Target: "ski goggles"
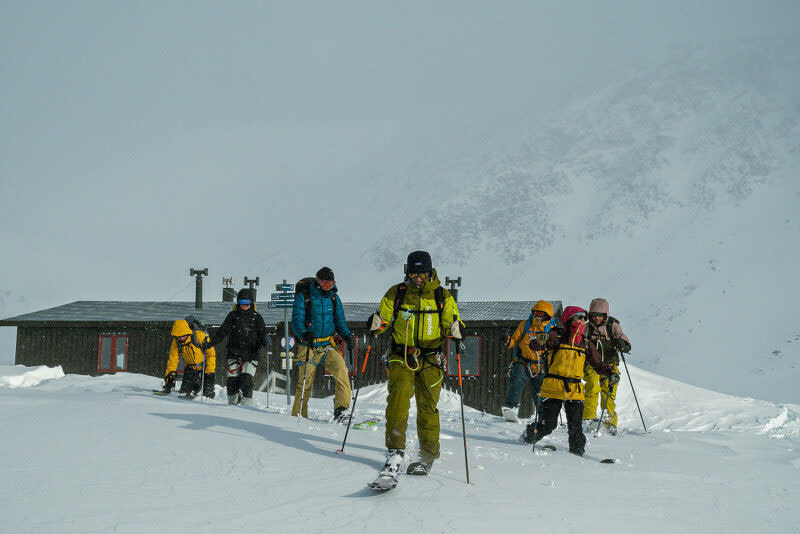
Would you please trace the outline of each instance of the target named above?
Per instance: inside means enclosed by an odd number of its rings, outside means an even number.
[[[430,274],[426,272],[427,273],[412,273],[408,274],[409,279],[410,278],[414,278],[423,280],[427,280],[429,278]]]
[[[582,313],[576,313],[570,318],[571,320],[586,321],[587,317],[586,318],[586,314]]]
[[[239,298],[238,303],[240,306],[248,306],[252,304],[252,300],[248,299],[240,299]]]
[[[532,315],[536,318],[542,320],[548,320],[550,319],[550,315],[543,311],[535,310],[537,311],[532,312]]]

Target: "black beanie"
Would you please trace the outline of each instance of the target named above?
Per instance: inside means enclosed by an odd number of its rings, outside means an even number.
[[[316,274],[316,278],[321,281],[335,281],[334,274],[332,270],[328,267],[324,265]]]
[[[419,250],[413,252],[408,255],[405,272],[405,274],[418,274],[431,272],[433,270],[432,265],[432,261],[429,252]]]

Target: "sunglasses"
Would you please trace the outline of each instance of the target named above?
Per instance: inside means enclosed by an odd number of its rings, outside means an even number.
[[[587,315],[592,318],[598,317],[602,317],[606,315],[605,313],[597,312],[591,312]]]
[[[429,273],[412,273],[408,275],[410,279],[411,278],[426,279],[429,277]]]
[[[249,299],[241,299],[237,301],[240,306],[248,306],[252,304],[252,301]]]
[[[335,281],[333,280],[319,280],[319,284],[322,286],[331,286],[335,284]]]
[[[537,311],[532,314],[535,318],[548,320],[551,318],[550,317],[547,313],[539,311]]]

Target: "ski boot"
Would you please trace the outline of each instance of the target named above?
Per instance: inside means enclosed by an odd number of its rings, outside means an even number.
[[[594,433],[598,426],[598,418],[591,419],[583,419],[582,424],[583,429],[584,433]]]
[[[527,426],[525,430],[521,436],[522,441],[528,444],[534,444],[541,439],[538,432],[536,428],[536,423],[532,422]]]
[[[618,435],[617,434],[617,428],[615,424],[609,422],[605,422],[605,426],[607,431],[609,435],[614,436]]]
[[[333,422],[336,423],[347,424],[349,419],[349,415],[345,407],[338,407],[334,409],[333,418]]]
[[[240,404],[241,400],[241,394],[237,392],[237,393],[228,396],[228,404],[231,405],[236,405]]]
[[[519,422],[517,411],[517,409],[512,407],[502,406],[501,408],[501,412],[504,419],[509,422]]]
[[[254,405],[254,401],[252,397],[246,397],[242,396],[241,399],[241,405],[244,406],[252,406]]]
[[[382,477],[396,478],[404,458],[404,450],[400,449],[387,449],[386,456],[386,460],[380,475]]]
[[[406,472],[406,474],[411,475],[423,476],[428,475],[432,466],[433,461],[418,460],[420,461],[413,462],[408,465]]]
[[[397,486],[398,480],[398,473],[404,457],[404,451],[400,449],[387,449],[386,456],[386,461],[378,477],[372,482],[367,485],[371,489],[382,492],[389,490]]]

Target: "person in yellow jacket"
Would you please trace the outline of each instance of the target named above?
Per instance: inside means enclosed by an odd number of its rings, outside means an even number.
[[[501,410],[503,416],[507,421],[517,422],[517,411],[526,380],[530,380],[533,399],[537,412],[541,402],[539,391],[543,377],[539,372],[540,368],[539,361],[542,351],[534,351],[530,349],[529,342],[538,337],[543,344],[547,334],[554,324],[554,313],[553,306],[550,302],[543,300],[538,300],[531,309],[531,313],[526,321],[521,321],[507,343],[507,348],[514,349],[514,355],[508,373],[508,384],[506,397]]]
[[[604,362],[611,366],[616,374],[619,375],[618,365],[620,360],[619,352],[628,353],[631,349],[631,345],[618,320],[610,316],[610,304],[605,298],[596,298],[591,301],[589,309],[586,337],[599,351]],[[603,422],[609,434],[616,435],[618,423],[615,402],[618,383],[613,383],[597,374],[591,366],[586,366],[584,376],[586,392],[583,416],[584,424],[595,429],[597,424],[598,393],[600,395],[601,409],[605,409],[607,416]]]
[[[194,397],[202,390],[203,396],[214,399],[215,393],[214,389],[216,364],[215,351],[213,346],[203,350],[202,346],[208,346],[206,333],[198,329],[192,327],[186,319],[181,319],[174,322],[171,333],[172,339],[165,374],[163,392],[169,394],[175,386],[175,379],[179,358],[182,358],[185,364],[179,393]],[[205,359],[205,376],[203,376],[204,361]]]
[[[522,437],[526,443],[535,443],[550,433],[558,426],[558,415],[563,405],[566,414],[569,448],[570,453],[583,456],[586,440],[582,427],[582,420],[584,395],[582,383],[584,364],[587,363],[603,376],[610,376],[618,381],[619,376],[614,373],[612,368],[603,362],[596,348],[586,340],[584,333],[586,322],[586,310],[576,306],[567,306],[561,316],[564,329],[551,329],[544,344],[535,339],[529,343],[532,350],[547,349],[546,368],[545,376],[539,394],[544,398],[536,420],[529,424]]]
[[[454,298],[449,291],[441,286],[429,254],[423,250],[410,253],[405,269],[406,279],[403,283],[392,286],[383,297],[378,310],[367,321],[367,327],[374,334],[389,332],[392,338],[390,348],[385,357],[388,374],[385,443],[387,448],[386,459],[382,476],[395,476],[405,455],[406,435],[411,396],[415,397],[417,410],[417,431],[419,439],[419,460],[409,465],[407,474],[427,474],[432,464],[440,455],[440,424],[437,406],[442,386],[446,357],[443,353],[443,344],[449,336],[459,343],[463,338],[464,326]]]

